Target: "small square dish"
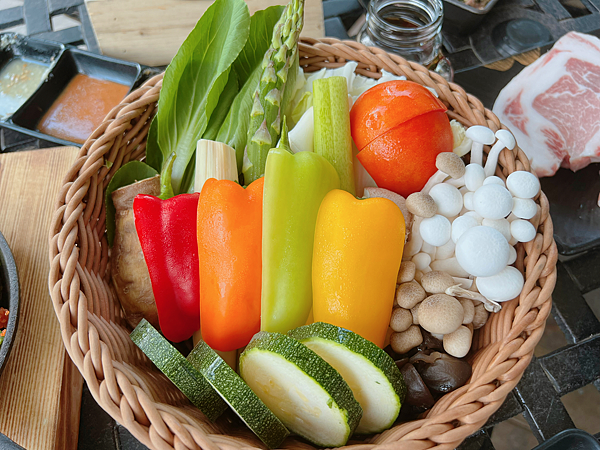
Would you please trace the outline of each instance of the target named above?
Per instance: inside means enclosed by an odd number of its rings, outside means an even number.
[[[103,120],[107,113],[123,99],[134,85],[142,70],[139,64],[94,54],[74,48],[67,48],[53,67],[47,80],[37,91],[11,118],[9,127],[38,138],[64,145],[82,145],[90,134]]]
[[[30,39],[14,33],[2,33],[0,37],[0,121],[6,121],[34,94],[47,77],[51,69],[65,48],[62,44],[36,39]]]

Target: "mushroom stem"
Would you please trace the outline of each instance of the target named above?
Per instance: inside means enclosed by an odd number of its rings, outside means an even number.
[[[497,166],[498,158],[500,153],[506,146],[502,141],[498,140],[493,146],[488,155],[486,163],[484,168],[484,172],[486,177],[492,176],[495,172]]]
[[[493,144],[496,139],[494,132],[489,127],[478,125],[469,127],[466,132],[465,135],[473,141],[471,152],[471,162],[482,166],[483,146],[484,144],[489,145]]]
[[[483,155],[483,144],[475,141],[474,140],[471,149],[471,157],[470,162],[475,164],[482,165]]]
[[[452,178],[449,178],[451,179],[445,181],[446,184],[449,184],[455,187],[460,188],[464,186],[465,186],[465,181],[464,176],[456,179]]]
[[[469,298],[469,299],[478,301],[482,303],[486,306],[486,309],[490,310],[490,308],[492,312],[499,312],[502,308],[500,304],[496,302],[490,300],[485,297],[480,293],[467,290],[463,289],[460,285],[456,285],[448,288],[445,292],[447,295],[464,298]]]
[[[444,172],[440,170],[438,170],[427,182],[425,186],[421,189],[421,192],[425,194],[429,194],[430,191],[433,186],[440,183],[444,182],[444,180],[450,176]]]

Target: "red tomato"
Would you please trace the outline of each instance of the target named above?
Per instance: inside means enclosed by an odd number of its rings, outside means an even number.
[[[414,82],[397,80],[379,84],[362,94],[353,105],[350,114],[352,137],[359,151],[375,139],[399,125],[420,115],[435,111],[447,111],[445,105],[439,100],[426,88]]]
[[[448,118],[444,111],[435,111],[417,116],[399,125],[382,135],[366,146],[358,153],[357,157],[379,187],[393,191],[405,197],[422,189],[428,180],[436,171],[435,161],[438,154],[445,151],[452,151],[453,137]]]

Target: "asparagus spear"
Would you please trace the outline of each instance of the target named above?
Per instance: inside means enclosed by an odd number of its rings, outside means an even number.
[[[254,101],[250,116],[250,121],[247,144],[244,153],[244,161],[242,170],[245,184],[249,184],[264,175],[265,165],[268,152],[277,143],[281,128],[282,104],[282,99],[287,97],[285,88],[294,84],[288,74],[293,75],[298,63],[298,40],[303,24],[304,0],[291,0],[286,7],[274,29],[271,46],[265,54],[262,64],[262,73],[259,84],[254,93]]]

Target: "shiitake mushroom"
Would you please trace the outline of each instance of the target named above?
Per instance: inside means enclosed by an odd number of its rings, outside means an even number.
[[[435,401],[430,391],[415,368],[412,363],[405,363],[400,369],[407,387],[407,392],[405,400],[406,404],[419,408],[429,408],[434,405]]]
[[[429,389],[435,393],[444,394],[452,391],[464,385],[471,375],[472,371],[470,364],[464,360],[456,358],[444,353],[436,352],[420,351],[411,357],[410,361],[421,376],[423,382],[427,385]]]

